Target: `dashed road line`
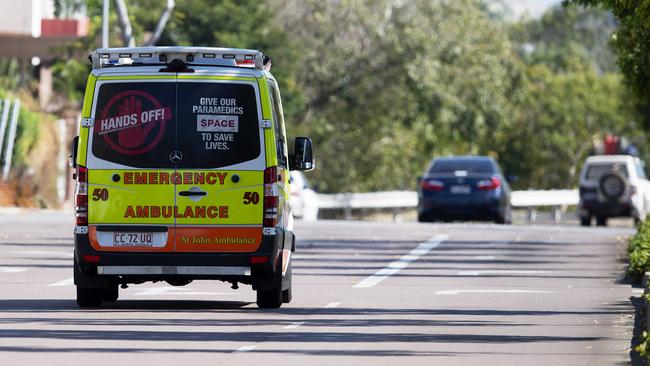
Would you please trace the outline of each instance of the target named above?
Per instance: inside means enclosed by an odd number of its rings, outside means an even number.
[[[252,344],[254,345],[243,346],[234,351],[234,352],[238,353],[242,353],[247,352],[254,350],[257,346],[257,344]]]
[[[449,237],[446,235],[436,235],[427,241],[422,243],[416,248],[412,250],[407,254],[402,256],[399,260],[389,263],[389,265],[376,273],[366,278],[352,287],[359,288],[371,288],[390,276],[397,273],[408,266],[412,262],[418,259],[439,245]]]
[[[28,270],[28,268],[20,267],[0,267],[0,273],[19,273],[24,272]]]
[[[53,287],[58,287],[69,286],[74,284],[74,278],[71,277],[64,280],[49,284],[48,285],[48,286]]]
[[[435,291],[434,295],[458,295],[467,293],[470,294],[493,293],[516,294],[549,294],[556,293],[553,291],[527,290],[511,289],[491,290],[475,289],[469,290],[443,290]]]
[[[323,307],[325,308],[335,308],[337,307],[342,303],[338,302],[331,302],[333,303],[328,303],[328,304]]]
[[[547,274],[552,272],[544,270],[466,270],[457,272],[457,275],[462,276],[472,276],[493,275],[497,275],[518,274],[522,275],[531,274]]]
[[[298,322],[294,322],[282,328],[285,329],[294,329],[299,327],[304,324],[305,324],[305,321],[302,321]]]
[[[476,256],[472,258],[475,260],[478,260],[483,261],[492,260],[496,259],[496,257],[491,255],[487,256],[488,255],[484,255],[480,256]]]

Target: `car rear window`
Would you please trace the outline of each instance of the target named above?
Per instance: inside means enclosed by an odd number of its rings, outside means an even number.
[[[93,134],[92,153],[97,158],[117,164],[140,168],[154,168],[205,169],[225,167],[254,159],[261,154],[258,115],[255,91],[252,85],[235,83],[187,82],[136,82],[132,83],[105,83],[99,89]],[[169,160],[170,152],[179,150],[183,158],[173,165]]]
[[[435,160],[428,173],[453,173],[457,171],[466,171],[470,174],[475,173],[496,173],[494,165],[490,160],[484,159],[447,159],[443,160]]]
[[[621,174],[626,177],[628,176],[627,169],[625,163],[601,163],[597,164],[590,164],[587,169],[586,175],[586,179],[593,180],[599,179],[606,174],[615,172]]]

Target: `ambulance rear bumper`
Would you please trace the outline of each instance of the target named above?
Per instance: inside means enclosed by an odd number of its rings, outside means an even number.
[[[198,275],[203,276],[216,275],[239,276],[247,276],[251,275],[251,267],[223,266],[97,266],[97,274],[100,275]]]
[[[87,234],[75,234],[75,285],[91,288],[104,288],[111,285],[125,283],[139,283],[147,281],[188,280],[202,279],[211,280],[234,281],[253,285],[254,288],[264,288],[267,279],[275,276],[282,261],[282,250],[295,251],[293,233],[278,228],[275,235],[264,235],[260,248],[253,253],[173,252],[109,252],[97,251],[90,246]],[[269,259],[260,261],[264,256]],[[90,255],[94,261],[88,261]]]

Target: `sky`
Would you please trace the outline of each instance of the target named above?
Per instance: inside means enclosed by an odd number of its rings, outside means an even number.
[[[505,0],[505,2],[509,4],[513,11],[515,19],[519,18],[526,13],[533,18],[538,18],[550,7],[561,3],[561,0]]]

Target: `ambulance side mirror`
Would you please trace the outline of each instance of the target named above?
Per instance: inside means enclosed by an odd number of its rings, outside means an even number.
[[[79,136],[75,136],[72,141],[71,146],[71,152],[69,164],[72,168],[76,168],[77,167],[76,160],[77,160],[78,148]]]
[[[297,137],[295,140],[294,154],[290,160],[290,170],[308,171],[314,169],[314,162],[312,148],[312,142],[310,138],[306,137]]]

